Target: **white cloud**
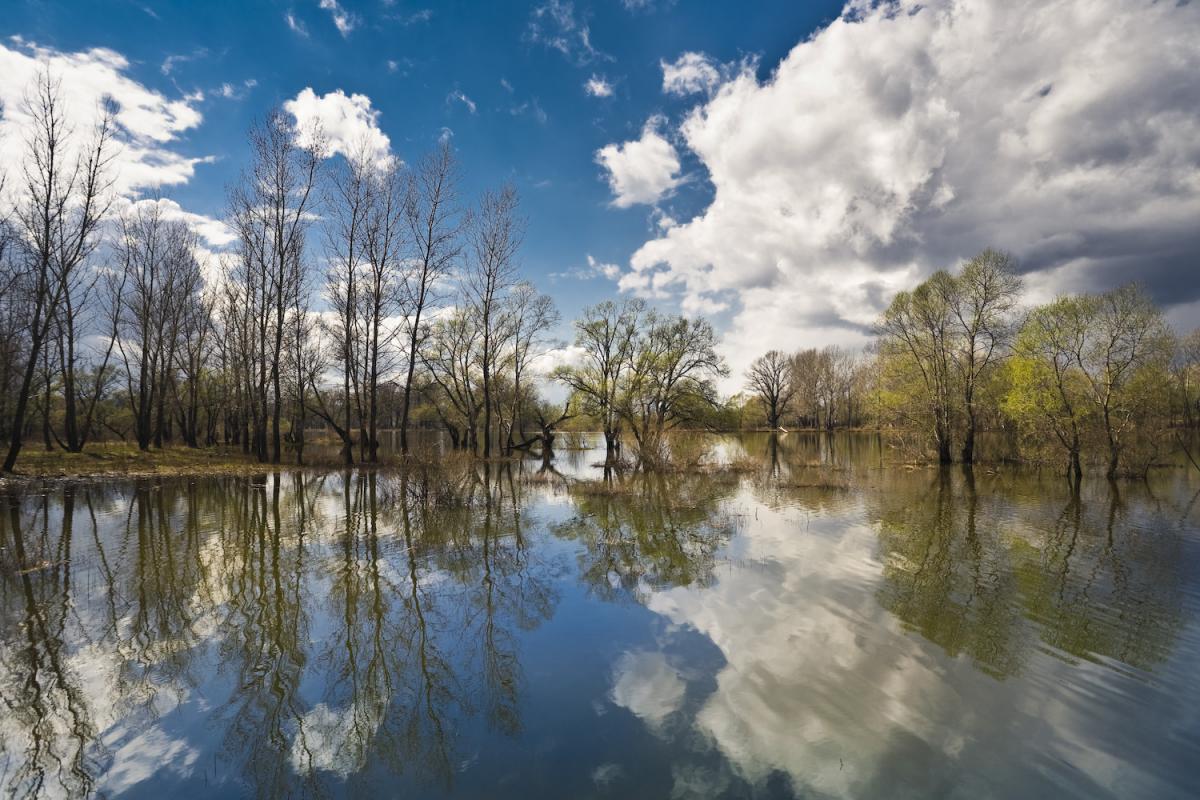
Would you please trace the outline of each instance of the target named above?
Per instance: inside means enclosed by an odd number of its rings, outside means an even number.
[[[621,270],[617,264],[601,262],[588,253],[586,257],[587,266],[568,270],[564,272],[553,272],[548,274],[551,279],[564,278],[571,278],[579,280],[590,280],[596,278],[604,278],[610,280],[615,280],[619,278]]]
[[[535,97],[530,100],[515,104],[509,107],[508,112],[514,116],[521,116],[527,114],[532,115],[537,122],[544,125],[548,121],[548,116],[544,109],[540,106],[539,100]]]
[[[723,80],[722,71],[710,57],[702,53],[694,52],[685,52],[672,63],[659,61],[663,74],[663,92],[681,96],[701,92],[710,92]]]
[[[162,218],[166,220],[181,220],[187,222],[199,235],[209,247],[218,249],[227,247],[237,240],[237,234],[222,220],[185,210],[178,202],[167,198],[149,198],[130,202],[118,203],[118,213],[128,208],[129,210],[149,204],[159,206]]]
[[[434,13],[433,9],[425,8],[406,15],[392,15],[390,18],[395,20],[405,27],[428,22],[432,19]]]
[[[686,687],[677,670],[672,667],[661,653],[647,652],[627,652],[618,660],[614,670],[614,681],[610,697],[616,705],[626,708],[642,719],[651,729],[658,730],[682,703]]]
[[[611,280],[617,278],[620,272],[620,268],[616,264],[599,262],[592,256],[588,253],[587,260],[589,269],[595,274],[600,275]]]
[[[284,18],[287,25],[291,31],[302,37],[307,38],[309,35],[307,28],[304,23],[295,16],[291,11],[285,13]]]
[[[604,78],[594,74],[584,83],[584,88],[586,93],[591,96],[602,98],[610,97],[613,93],[613,86]]]
[[[63,52],[14,37],[10,44],[0,44],[0,170],[10,176],[10,186],[20,173],[25,151],[26,134],[32,121],[25,108],[25,99],[43,65],[58,83],[61,107],[77,147],[87,144],[107,98],[116,104],[116,126],[111,175],[118,195],[131,195],[144,190],[187,182],[193,176],[196,165],[212,159],[182,155],[171,148],[185,133],[199,125],[203,117],[196,106],[202,96],[194,93],[174,100],[128,77],[129,62],[119,53],[102,47],[78,52]]]
[[[569,60],[580,65],[599,60],[612,60],[610,56],[595,48],[591,42],[589,26],[583,17],[576,15],[573,3],[563,0],[550,0],[533,9],[526,31],[526,39],[558,51]]]
[[[337,0],[320,0],[319,7],[329,12],[335,25],[339,32],[343,37],[347,37],[352,30],[358,25],[359,21],[358,17],[352,13],[347,11]]]
[[[283,105],[285,111],[292,115],[302,136],[316,125],[324,135],[330,155],[339,154],[349,157],[362,151],[378,164],[386,164],[391,158],[389,137],[379,129],[379,111],[373,108],[369,97],[362,94],[346,95],[341,89],[319,96],[310,88],[305,88],[294,99],[286,101]]]
[[[169,55],[165,58],[160,67],[160,72],[165,76],[169,76],[177,65],[202,58],[208,54],[207,48],[199,48],[188,54],[179,54]]]
[[[731,303],[737,311],[724,346],[736,375],[753,356],[782,342],[797,347],[831,342],[860,343],[893,292],[990,245],[1009,249],[1056,291],[1098,288],[1140,277],[1160,299],[1187,302],[1200,296],[1193,272],[1200,231],[1200,4],[1075,0],[999,3],[982,0],[902,0],[884,5],[855,2],[842,17],[794,48],[765,83],[747,65],[720,84],[696,61],[693,79],[673,72],[663,87],[708,89],[715,93],[686,118],[679,133],[707,170],[714,192],[711,204],[691,220],[669,226],[635,252],[621,286],[648,295],[676,294],[693,308]],[[627,170],[610,179],[623,205],[659,196],[653,190],[625,191]]]
[[[653,117],[645,124],[640,139],[619,144],[610,144],[596,152],[596,160],[608,173],[606,177],[614,196],[613,205],[623,208],[638,204],[654,204],[677,185],[680,162],[674,146],[658,132],[664,121],[661,117]]]
[[[462,103],[471,114],[475,114],[477,110],[477,104],[461,90],[453,90],[446,98],[446,103],[457,102]]]

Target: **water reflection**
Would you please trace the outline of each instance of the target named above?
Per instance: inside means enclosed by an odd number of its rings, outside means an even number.
[[[712,582],[717,553],[737,531],[737,520],[722,508],[722,502],[735,492],[738,483],[727,476],[718,477],[702,474],[637,474],[628,477],[583,483],[575,489],[575,515],[553,529],[557,535],[583,544],[579,554],[579,576],[600,598],[613,599],[625,595],[644,600],[655,591],[674,586],[707,586]]]
[[[1038,475],[882,468],[879,439],[817,436],[714,438],[700,469],[680,474],[602,474],[586,449],[518,465],[447,463],[406,473],[285,472],[242,478],[50,484],[0,491],[0,782],[6,795],[40,797],[193,794],[260,797],[394,794],[489,796],[1194,796],[1200,787],[1191,767],[1200,755],[1200,639],[1196,481],[1181,470],[1161,473],[1148,485],[1085,484],[1080,492]]]

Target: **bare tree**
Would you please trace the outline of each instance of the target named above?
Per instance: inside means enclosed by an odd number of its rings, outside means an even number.
[[[200,302],[201,272],[195,256],[196,234],[184,221],[165,219],[160,203],[141,203],[121,218],[120,233],[114,248],[119,272],[110,285],[113,325],[126,378],[126,386],[139,449],[146,450],[153,443],[160,448],[163,444],[167,393],[175,370],[180,331],[193,305]]]
[[[12,472],[22,446],[26,414],[37,366],[63,298],[77,271],[95,248],[102,219],[108,210],[108,184],[106,174],[110,158],[109,148],[112,128],[112,108],[105,107],[90,143],[73,157],[72,133],[64,118],[58,83],[48,71],[41,71],[26,101],[26,110],[33,122],[24,163],[22,195],[17,214],[25,251],[17,283],[25,297],[29,344],[10,426],[9,448],[1,469]]]
[[[748,386],[755,393],[762,404],[767,418],[768,427],[774,430],[779,428],[781,415],[790,402],[796,390],[790,358],[778,350],[771,350],[753,362],[746,375]]]
[[[241,262],[238,277],[249,290],[246,299],[255,312],[256,356],[254,387],[255,449],[260,461],[281,461],[282,374],[281,370],[287,314],[294,304],[294,295],[303,285],[305,239],[315,208],[319,167],[324,154],[324,141],[319,131],[297,131],[282,110],[276,109],[250,131],[252,158],[249,170],[229,194],[230,215],[239,239]],[[269,455],[266,436],[268,417],[270,422],[271,447]]]
[[[406,341],[407,373],[403,390],[403,404],[400,428],[401,450],[406,455],[409,451],[407,429],[410,417],[414,374],[422,342],[427,333],[422,324],[428,325],[425,315],[441,301],[444,283],[463,249],[459,238],[461,219],[457,193],[458,175],[453,153],[448,142],[443,142],[438,149],[421,161],[415,172],[406,210],[414,256],[413,263],[405,276],[402,287],[403,334]]]
[[[518,432],[521,440],[525,439],[523,424],[527,389],[525,379],[530,363],[542,353],[538,348],[545,335],[559,320],[559,315],[550,296],[539,294],[530,282],[521,282],[512,288],[505,305],[506,331],[511,343],[509,357],[513,381],[506,437],[506,452],[511,453],[514,447],[513,432]]]
[[[368,221],[373,201],[374,182],[366,159],[356,158],[347,160],[332,180],[333,192],[328,204],[330,215],[327,231],[329,237],[328,256],[329,267],[326,277],[326,292],[335,320],[326,326],[340,357],[339,364],[342,375],[342,401],[343,422],[335,427],[342,439],[343,455],[348,465],[353,463],[353,426],[355,410],[361,426],[365,416],[362,412],[361,389],[362,290],[360,285],[366,248]]]
[[[392,161],[381,168],[377,167],[371,176],[374,186],[368,206],[364,246],[366,274],[362,294],[364,307],[366,423],[367,457],[372,463],[378,460],[378,432],[380,375],[392,369],[391,349],[398,329],[387,320],[399,306],[403,261],[409,246],[406,210],[408,187],[399,161]]]
[[[480,405],[478,396],[479,370],[479,345],[481,334],[478,318],[467,309],[456,309],[434,323],[429,336],[423,342],[419,355],[431,380],[438,391],[433,393],[433,407],[450,436],[453,446],[474,449],[477,443],[477,428]]]
[[[469,227],[469,236],[471,259],[463,289],[467,301],[478,318],[482,335],[480,355],[481,360],[484,426],[483,433],[483,457],[491,457],[492,437],[493,381],[501,338],[500,328],[504,321],[499,305],[503,294],[515,283],[517,270],[516,255],[522,242],[524,222],[517,214],[518,198],[515,189],[507,184],[498,192],[485,192],[480,201],[478,211],[472,216]]]

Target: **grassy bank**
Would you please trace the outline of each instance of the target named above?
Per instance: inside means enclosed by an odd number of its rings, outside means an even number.
[[[52,477],[93,477],[116,476],[243,474],[262,471],[265,466],[235,448],[204,448],[168,447],[158,450],[140,451],[136,446],[123,443],[98,443],[87,447],[84,453],[71,453],[58,449],[47,451],[39,445],[23,448],[11,478]]]
[[[89,445],[84,453],[72,453],[57,449],[47,452],[40,444],[22,449],[14,472],[10,475],[0,474],[0,481],[57,478],[165,476],[201,476],[258,474],[276,469],[312,468],[323,469],[343,469],[345,464],[335,447],[315,445],[305,451],[304,465],[297,465],[294,451],[285,450],[281,464],[265,464],[235,447],[192,448],[176,446],[140,451],[136,446],[125,443],[98,443]],[[380,461],[374,464],[360,463],[355,450],[355,467],[398,467],[402,465],[443,464],[451,460],[471,458],[466,452],[439,455],[418,449],[406,459],[394,454],[381,455]],[[508,459],[496,458],[490,460],[500,462]]]

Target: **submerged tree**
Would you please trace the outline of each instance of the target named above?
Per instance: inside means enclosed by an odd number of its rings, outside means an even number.
[[[606,448],[606,460],[613,461],[620,456],[621,417],[618,404],[625,374],[634,350],[639,327],[645,307],[641,300],[629,300],[620,305],[609,301],[585,309],[582,318],[575,322],[576,333],[575,346],[582,351],[581,364],[565,365],[554,370],[554,377],[569,387],[577,398],[582,410],[597,419],[602,427]]]
[[[524,221],[518,216],[518,199],[515,189],[509,184],[497,192],[485,192],[469,227],[470,264],[464,282],[463,293],[478,321],[481,336],[479,352],[483,413],[483,457],[490,457],[492,452],[493,426],[493,384],[504,334],[501,329],[505,322],[502,310],[503,294],[515,283],[517,268],[516,256],[523,238]]]
[[[1108,458],[1106,475],[1111,478],[1118,473],[1128,437],[1137,422],[1149,412],[1156,399],[1161,398],[1166,386],[1166,371],[1173,348],[1172,336],[1161,313],[1137,286],[1130,284],[1100,295],[1083,296],[1079,301],[1088,320],[1085,337],[1074,356],[1088,386],[1090,398],[1102,423]]]
[[[280,462],[282,449],[282,371],[287,317],[304,282],[306,236],[316,207],[319,168],[325,152],[321,131],[296,130],[282,110],[276,109],[251,130],[252,165],[231,192],[229,200],[231,221],[238,236],[239,262],[233,277],[245,287],[243,300],[252,311],[254,357],[247,359],[253,371],[248,388],[254,426],[254,450],[261,461]]]
[[[1081,352],[1087,333],[1089,318],[1082,303],[1076,298],[1060,298],[1054,302],[1036,309],[1030,313],[1016,341],[1014,358],[1009,366],[1010,390],[1004,400],[1004,409],[1023,430],[1030,431],[1040,440],[1047,430],[1066,452],[1069,473],[1077,480],[1082,474],[1081,457],[1086,427],[1091,409],[1086,393],[1085,380],[1075,364],[1075,354]]]
[[[778,350],[771,350],[753,362],[747,373],[747,383],[762,405],[767,418],[768,427],[774,430],[779,428],[781,416],[797,390],[790,361],[784,353]]]
[[[406,208],[406,214],[414,250],[414,258],[402,284],[402,311],[407,367],[400,424],[401,451],[407,455],[409,448],[407,430],[411,412],[415,373],[421,346],[428,332],[428,314],[440,303],[444,289],[442,285],[453,269],[462,251],[460,236],[462,222],[458,199],[458,171],[449,143],[444,141],[437,150],[425,158],[416,168]]]
[[[954,373],[951,349],[952,323],[949,299],[953,293],[950,286],[954,279],[947,272],[939,272],[910,292],[899,292],[885,312],[880,324],[881,354],[910,368],[919,376],[920,395],[915,400],[921,416],[927,419],[940,463],[950,463],[954,393]]]
[[[967,262],[961,274],[950,281],[939,281],[939,287],[950,292],[947,301],[956,329],[951,351],[963,400],[965,428],[961,457],[964,464],[973,463],[977,423],[977,398],[981,381],[1006,352],[1015,328],[1012,317],[1022,285],[1015,273],[1015,261],[1009,254],[988,248]]]
[[[634,340],[625,377],[617,397],[617,410],[635,438],[642,461],[652,463],[664,458],[664,432],[678,424],[695,419],[696,408],[714,405],[716,398],[715,379],[729,372],[716,350],[716,335],[710,323],[702,319],[689,319],[678,316],[660,316],[652,312],[643,319],[641,333]]]

